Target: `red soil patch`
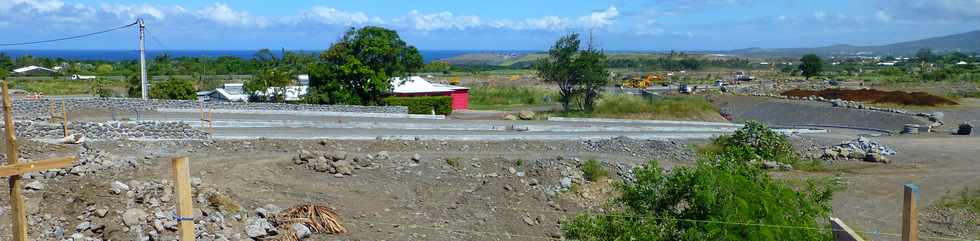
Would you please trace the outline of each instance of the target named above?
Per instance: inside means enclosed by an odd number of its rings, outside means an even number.
[[[826,89],[818,91],[814,91],[796,89],[784,92],[781,94],[787,96],[801,97],[818,96],[827,99],[838,99],[874,103],[886,103],[906,105],[928,106],[949,105],[957,105],[958,103],[946,98],[929,94],[924,92],[885,91],[870,89],[850,90],[852,89]]]

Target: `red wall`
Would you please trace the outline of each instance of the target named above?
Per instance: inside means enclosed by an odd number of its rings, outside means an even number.
[[[445,92],[423,93],[408,93],[397,94],[395,95],[405,97],[424,96],[450,96],[452,99],[452,110],[463,110],[468,109],[468,89],[459,89],[451,92]]]
[[[468,109],[468,89],[457,89],[459,90],[454,90],[451,95],[452,99],[452,109],[455,110],[463,110]]]

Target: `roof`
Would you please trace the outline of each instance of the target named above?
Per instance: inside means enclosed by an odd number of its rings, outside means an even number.
[[[392,92],[395,93],[432,93],[449,92],[460,89],[469,89],[465,87],[441,84],[433,84],[419,76],[411,76],[404,80],[399,77],[391,78]]]
[[[27,66],[25,67],[24,67],[13,70],[13,72],[18,73],[23,73],[35,70],[40,70],[52,72],[56,72],[54,70],[42,67],[36,66]]]

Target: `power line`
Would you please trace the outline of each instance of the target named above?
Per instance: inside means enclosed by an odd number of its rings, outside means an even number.
[[[117,27],[95,32],[85,34],[66,37],[54,39],[35,41],[14,43],[0,43],[0,46],[15,46],[36,44],[54,42],[81,38],[96,35],[113,31],[133,26],[137,24],[137,21],[129,24]]]

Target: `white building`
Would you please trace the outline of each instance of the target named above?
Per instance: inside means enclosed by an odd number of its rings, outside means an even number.
[[[26,66],[28,67],[24,67],[13,70],[12,73],[16,75],[52,75],[56,73],[57,71],[47,68],[36,66]]]
[[[224,84],[221,88],[217,88],[211,91],[202,91],[197,93],[199,100],[206,101],[218,101],[241,102],[248,102],[248,96],[244,92],[243,84],[239,83],[233,83],[231,84]]]

